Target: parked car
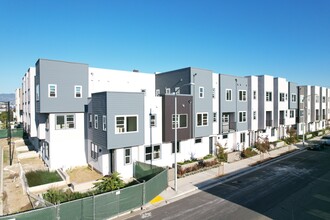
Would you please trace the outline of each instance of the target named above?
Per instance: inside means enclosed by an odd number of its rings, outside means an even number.
[[[330,135],[325,135],[327,136],[323,136],[320,140],[321,143],[325,145],[330,145]]]
[[[308,144],[308,145],[307,149],[310,150],[318,151],[324,149],[324,145],[321,143],[322,144],[311,143],[313,144]]]

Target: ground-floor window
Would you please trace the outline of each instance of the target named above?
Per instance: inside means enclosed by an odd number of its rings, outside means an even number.
[[[132,149],[130,148],[125,148],[124,151],[124,157],[125,165],[131,164],[132,158]]]
[[[91,158],[95,160],[99,159],[98,158],[98,146],[95,144],[91,142]]]
[[[175,152],[175,142],[172,142],[172,154],[176,153]],[[177,145],[177,153],[180,153],[180,143],[178,140]]]
[[[245,133],[240,133],[240,141],[241,143],[245,143]]]
[[[145,160],[148,161],[152,159],[152,160],[159,159],[160,159],[161,152],[161,148],[160,145],[155,145],[151,146],[146,146],[145,149]]]
[[[48,142],[44,142],[44,146],[45,156],[46,159],[49,159],[49,143]]]

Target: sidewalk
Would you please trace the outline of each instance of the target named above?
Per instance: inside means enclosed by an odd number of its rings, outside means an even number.
[[[169,187],[160,194],[157,199],[155,199],[148,203],[144,208],[148,209],[152,209],[156,207],[161,206],[170,202],[174,202],[182,197],[201,189],[206,189],[225,181],[229,179],[252,171],[258,169],[260,165],[251,166],[252,164],[256,164],[262,158],[258,153],[258,155],[230,163],[224,163],[223,170],[223,175],[219,176],[221,172],[220,167],[213,168],[208,170],[184,177],[177,180],[178,187],[177,187],[179,191],[175,192],[174,187],[174,180],[169,182]],[[278,157],[283,155],[282,159],[286,156],[282,154],[287,154],[287,156],[298,153],[305,149],[302,143],[298,143],[294,145],[285,146],[272,150],[268,153],[264,153],[264,161],[261,165],[274,162],[275,161],[269,159]],[[293,151],[290,153],[288,152]]]

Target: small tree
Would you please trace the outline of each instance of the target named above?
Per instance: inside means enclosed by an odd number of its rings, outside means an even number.
[[[227,153],[225,152],[225,148],[222,147],[221,144],[217,142],[216,145],[215,143],[217,149],[217,153],[216,155],[219,162],[227,162]]]
[[[255,143],[255,147],[262,153],[268,152],[270,149],[270,143],[268,139],[268,137],[262,138],[263,137],[259,137],[258,141]]]
[[[96,188],[96,192],[101,193],[116,190],[124,187],[125,185],[124,181],[121,178],[118,172],[115,172],[110,175],[107,175],[101,178],[102,181],[100,182],[94,183],[94,188]]]
[[[298,141],[297,136],[296,128],[295,130],[292,126],[291,128],[287,128],[286,134],[287,132],[288,136],[285,140],[286,143],[289,144],[293,144],[297,142]]]

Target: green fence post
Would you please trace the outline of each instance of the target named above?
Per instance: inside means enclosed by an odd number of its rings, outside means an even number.
[[[146,195],[145,197],[146,191],[146,185],[145,187],[146,184],[144,179],[143,181],[143,188],[142,193],[143,191],[142,205],[145,205],[146,199]]]

